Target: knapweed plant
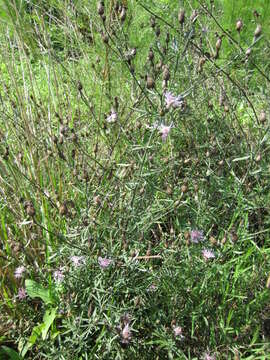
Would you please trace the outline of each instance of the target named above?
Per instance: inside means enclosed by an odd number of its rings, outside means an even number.
[[[269,173],[270,169],[269,106],[270,77],[269,6],[267,1],[242,1],[235,2],[212,0],[129,0],[84,1],[37,0],[33,1],[2,0],[1,4],[0,90],[0,254],[1,287],[0,296],[0,359],[150,359],[267,359],[270,351],[270,242]]]

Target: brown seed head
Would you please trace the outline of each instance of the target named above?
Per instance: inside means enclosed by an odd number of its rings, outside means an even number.
[[[165,66],[163,72],[163,80],[168,81],[170,78],[170,74],[169,70],[167,66]]]
[[[245,51],[247,52],[245,53],[247,57],[250,56],[251,52],[252,52],[251,48],[249,48]]]
[[[243,24],[241,19],[239,19],[236,23],[236,30],[239,32],[242,30]]]
[[[181,187],[181,189],[182,193],[186,193],[188,191],[188,187],[187,184],[183,184]]]
[[[219,51],[221,47],[222,41],[221,37],[220,39],[219,37],[216,43],[216,50]]]
[[[259,120],[262,124],[263,123],[266,121],[266,114],[264,110],[262,110],[259,116]]]
[[[181,9],[180,8],[178,15],[178,20],[181,25],[184,23],[185,19],[185,10]]]
[[[66,216],[68,213],[68,209],[65,201],[61,206],[60,204],[59,210],[59,214],[62,216]]]
[[[104,2],[102,1],[101,0],[98,4],[97,9],[98,13],[100,16],[104,14]]]
[[[149,75],[147,75],[147,78],[146,85],[148,89],[153,89],[155,86],[155,82],[153,78]]]
[[[152,62],[154,58],[154,53],[151,47],[150,47],[148,55],[148,60]]]
[[[256,28],[254,33],[254,37],[257,38],[261,35],[262,29],[262,27],[259,23]]]
[[[28,204],[27,202],[26,208],[26,212],[28,216],[33,217],[35,216],[35,209],[33,205],[33,203],[29,202]]]

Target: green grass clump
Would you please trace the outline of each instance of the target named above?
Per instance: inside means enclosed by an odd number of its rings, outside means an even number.
[[[263,4],[256,8],[262,17],[253,14],[254,8],[247,3],[236,17],[231,2],[184,1],[185,18],[179,18],[179,1],[146,1],[64,2],[52,1],[1,2],[1,8],[0,169],[0,265],[1,276],[0,309],[0,356],[9,359],[241,359],[267,359],[269,352],[270,292],[269,193],[269,78],[268,73],[269,43]],[[235,21],[243,20],[243,27],[237,32]],[[259,22],[263,26],[260,34],[253,34]]]

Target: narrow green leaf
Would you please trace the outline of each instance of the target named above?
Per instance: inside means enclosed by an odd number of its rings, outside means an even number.
[[[44,326],[42,330],[42,339],[45,340],[50,327],[52,324],[56,316],[57,307],[52,309],[48,309],[45,313],[43,319],[43,324]]]

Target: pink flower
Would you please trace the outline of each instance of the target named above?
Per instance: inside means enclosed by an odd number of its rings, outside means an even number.
[[[70,258],[72,262],[75,267],[78,267],[84,264],[85,264],[85,257],[83,256],[73,256]]]
[[[56,270],[53,275],[55,282],[59,283],[63,281],[64,277],[64,275],[62,271],[60,270]]]
[[[109,115],[106,119],[107,122],[110,123],[116,122],[118,118],[118,116],[115,110],[113,108],[111,111],[111,115]]]
[[[204,236],[203,231],[199,230],[193,230],[190,232],[191,242],[195,243],[199,243],[200,241],[204,240]]]
[[[26,269],[24,266],[20,266],[16,268],[14,274],[15,278],[19,279],[20,278],[21,278],[23,273],[24,273]]]
[[[175,108],[180,107],[183,103],[183,99],[181,95],[175,96],[170,92],[166,91],[164,95],[165,95],[166,108],[169,109],[171,107]]]
[[[176,338],[183,339],[184,337],[182,334],[182,327],[178,326],[174,326],[173,329],[174,335]]]
[[[148,289],[149,292],[155,292],[157,290],[157,286],[155,284],[151,284]]]
[[[205,353],[203,359],[204,360],[216,360],[216,356],[214,355],[210,355],[209,353]]]
[[[171,131],[172,125],[172,124],[169,126],[167,126],[163,124],[162,124],[158,127],[159,133],[160,131],[161,137],[163,142],[166,141],[166,140],[168,136],[170,131]]]
[[[98,262],[101,268],[104,269],[108,267],[112,262],[112,260],[107,258],[98,257]]]
[[[18,295],[17,295],[20,300],[22,300],[26,298],[27,296],[27,294],[25,288],[19,288],[18,293]]]
[[[205,260],[207,260],[215,258],[215,255],[213,251],[208,249],[204,249],[203,251],[202,249],[202,254]]]

